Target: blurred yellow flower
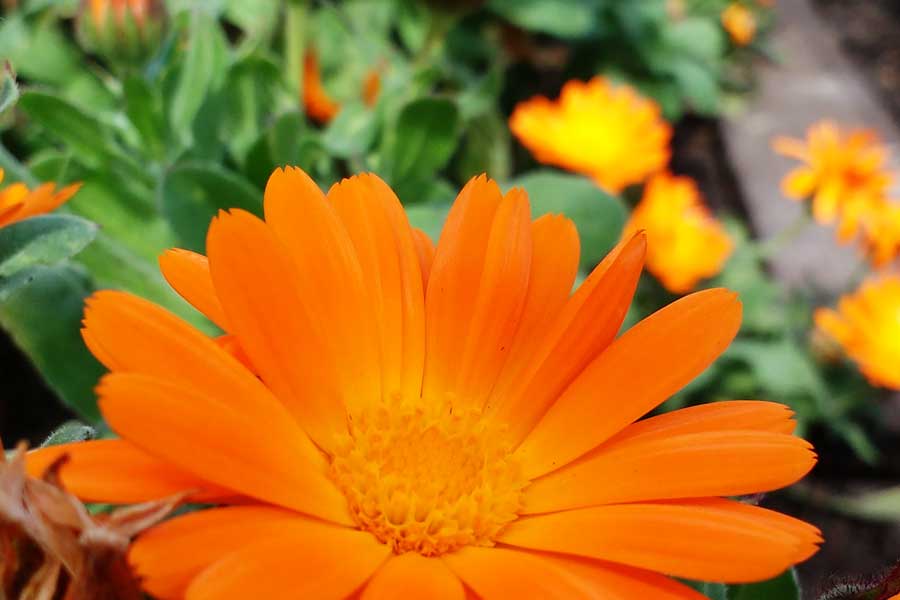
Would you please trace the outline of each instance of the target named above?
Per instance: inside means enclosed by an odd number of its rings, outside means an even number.
[[[33,190],[29,190],[25,184],[16,182],[0,190],[0,228],[26,218],[49,212],[66,202],[79,188],[81,184],[73,184],[56,191],[54,183],[43,183]],[[5,172],[0,168],[0,181],[1,183]]]
[[[893,178],[885,167],[888,151],[873,131],[861,129],[845,131],[831,121],[822,121],[809,128],[806,140],[778,136],[773,142],[774,150],[781,154],[802,161],[802,165],[791,171],[782,181],[782,190],[785,195],[796,200],[812,199],[812,215],[820,224],[831,224],[840,219],[838,238],[845,242],[857,234],[862,216],[883,201]]]
[[[849,357],[857,363],[861,371],[872,384],[893,389],[900,389],[900,304],[900,276],[891,275],[864,283],[857,291],[841,298],[837,310],[822,307],[815,312],[814,317],[817,327],[837,341]]]
[[[564,84],[558,101],[552,101],[544,97],[535,97],[517,105],[509,121],[512,132],[538,161],[591,176],[597,184],[614,194],[631,184],[640,183],[653,174],[665,168],[670,156],[671,127],[664,120],[656,103],[639,95],[634,89],[626,85],[614,85],[599,75],[588,82],[573,80]]]
[[[647,269],[670,291],[678,294],[687,293],[694,289],[698,281],[718,274],[733,250],[733,243],[722,226],[703,203],[701,195],[693,179],[667,174],[658,174],[652,178],[646,187],[641,201],[634,210],[625,228],[624,238],[628,238],[639,230],[645,230],[648,238]]]
[[[721,14],[721,21],[724,28],[727,32],[734,43],[739,46],[745,46],[751,43],[755,37],[757,26],[756,19],[752,11],[741,3],[735,2],[727,7]]]

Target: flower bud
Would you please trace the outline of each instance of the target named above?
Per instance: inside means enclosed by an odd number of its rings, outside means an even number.
[[[163,0],[82,0],[76,23],[78,40],[84,49],[100,56],[113,63],[135,63],[147,58],[158,46],[164,30],[166,18]]]

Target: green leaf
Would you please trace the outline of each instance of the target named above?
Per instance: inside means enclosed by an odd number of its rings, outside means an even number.
[[[93,243],[80,253],[75,260],[86,268],[93,277],[98,287],[125,290],[165,307],[203,330],[212,333],[216,330],[209,322],[172,290],[160,274],[155,257],[152,262],[137,255],[117,240],[101,231]]]
[[[71,266],[61,265],[52,267],[39,266],[17,273],[15,287],[6,290],[0,303],[0,323],[20,348],[27,354],[51,387],[65,403],[90,423],[99,422],[100,417],[92,390],[104,369],[89,353],[80,335],[84,299],[92,290],[84,275]],[[5,288],[4,282],[0,282],[0,288]]]
[[[71,215],[55,214],[37,216],[14,223],[0,229],[0,277],[7,277],[20,270],[39,264],[48,265],[56,263],[76,254],[95,238],[98,226],[86,220]]]
[[[175,244],[176,239],[167,222],[158,214],[153,191],[145,188],[131,188],[128,181],[109,172],[88,173],[83,179],[83,185],[76,195],[65,205],[67,209],[98,224],[104,234],[145,260],[154,262],[162,250]]]
[[[97,438],[97,431],[92,427],[76,420],[71,420],[66,422],[53,431],[41,445],[43,447],[91,440]]]
[[[342,158],[350,158],[363,156],[370,148],[375,138],[377,126],[374,111],[360,103],[345,103],[338,114],[329,124],[323,133],[322,140],[323,145],[332,155]]]
[[[668,20],[664,33],[664,39],[667,45],[678,50],[680,54],[703,60],[713,60],[722,55],[726,46],[722,28],[713,20],[700,17],[690,17],[678,20]]]
[[[686,583],[705,596],[710,600],[729,600],[727,595],[728,589],[726,585],[720,583],[698,582],[691,581]]]
[[[184,163],[168,172],[162,184],[161,197],[164,214],[186,248],[203,252],[205,245],[206,233],[211,220],[220,209],[240,208],[257,214],[261,213],[262,193],[239,174],[212,163]]]
[[[133,75],[124,80],[123,87],[126,116],[140,135],[143,146],[149,155],[159,160],[165,157],[165,143],[168,131],[168,124],[165,118],[162,99],[159,94],[159,90],[154,88],[145,80],[138,76]]]
[[[264,123],[276,102],[276,96],[282,83],[278,65],[271,60],[257,55],[250,55],[237,62],[229,69],[222,94],[225,98],[224,114],[222,120],[224,130],[223,137],[236,156],[243,157],[251,146],[255,142]]]
[[[412,226],[423,230],[431,239],[435,244],[438,240],[449,210],[449,204],[435,203],[412,204],[406,208],[407,217]]]
[[[0,76],[0,116],[14,106],[19,97],[19,91],[15,79],[10,71],[9,65],[7,62],[2,68],[2,76]]]
[[[900,522],[900,486],[896,486],[859,494],[855,496],[836,499],[837,508],[844,513],[869,520],[891,522]]]
[[[22,76],[37,81],[62,85],[84,68],[76,48],[62,32],[60,28],[60,21],[55,15],[49,14],[32,19],[26,19],[21,12],[13,12],[0,18],[0,56],[10,60]]]
[[[124,153],[114,142],[111,131],[99,120],[68,101],[51,93],[29,90],[22,94],[19,105],[24,112],[34,121],[46,129],[49,134],[59,139],[67,146],[86,164],[97,167],[124,157]]]
[[[170,120],[175,131],[185,143],[193,139],[193,123],[209,94],[222,83],[227,56],[227,44],[223,33],[215,16],[203,10],[193,10],[191,16],[190,34],[187,36],[188,44],[178,81],[172,97],[170,109]]]
[[[391,183],[400,186],[406,181],[428,179],[448,162],[455,149],[460,125],[459,112],[454,102],[441,98],[421,98],[406,104],[400,113],[394,129],[394,135],[387,144],[386,156]]]
[[[799,585],[794,570],[789,570],[781,575],[770,580],[757,583],[738,585],[732,585],[728,587],[728,600],[800,600],[801,595]]]
[[[589,270],[600,261],[619,240],[626,220],[626,210],[620,199],[607,193],[584,177],[546,170],[538,170],[523,175],[509,182],[508,187],[523,187],[528,193],[534,217],[549,213],[561,213],[574,221],[581,241],[581,266]]]
[[[484,173],[497,180],[504,180],[508,178],[511,170],[510,139],[509,131],[505,121],[501,115],[496,113],[489,113],[474,120],[466,132],[457,170],[460,179],[465,181],[473,176]]]
[[[562,38],[582,38],[592,33],[596,25],[595,2],[588,0],[491,0],[488,4],[489,9],[514,24],[528,30],[544,33]]]

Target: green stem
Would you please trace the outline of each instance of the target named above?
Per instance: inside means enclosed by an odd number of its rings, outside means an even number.
[[[302,79],[303,61],[307,43],[306,36],[307,4],[305,0],[288,0],[286,8],[286,16],[284,26],[284,35],[286,79],[295,98],[299,98],[302,91]]]
[[[7,176],[5,179],[6,184],[12,181],[19,181],[24,183],[30,187],[35,187],[40,183],[28,169],[17,158],[12,155],[2,143],[0,143],[0,167],[6,171]]]
[[[776,255],[784,249],[788,244],[797,239],[800,234],[812,223],[812,218],[808,211],[804,210],[786,227],[770,238],[757,242],[755,250],[757,257],[761,259],[767,259]]]

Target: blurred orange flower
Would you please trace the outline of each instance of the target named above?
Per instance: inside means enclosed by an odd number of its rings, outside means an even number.
[[[73,184],[56,191],[54,183],[43,183],[33,190],[29,190],[25,184],[17,182],[0,189],[0,227],[34,216],[52,211],[64,203],[74,195],[79,188],[81,184]],[[4,171],[0,168],[0,183],[3,179]]]
[[[326,123],[335,117],[340,110],[341,106],[338,102],[334,101],[325,89],[322,82],[317,52],[309,48],[304,57],[303,80],[303,103],[307,114],[318,123]],[[377,100],[380,90],[381,83],[380,68],[373,68],[368,71],[361,86],[361,97],[367,106],[373,106]]]
[[[674,176],[670,174],[658,174],[652,178],[646,186],[642,200],[635,208],[625,228],[625,238],[645,229],[648,238],[647,269],[670,291],[677,294],[687,293],[695,288],[699,280],[717,275],[733,250],[733,243],[728,234],[703,203],[702,197],[694,181],[687,177]]]
[[[818,223],[831,224],[840,220],[837,232],[839,240],[848,241],[856,235],[863,217],[882,203],[893,176],[886,170],[887,148],[881,144],[873,131],[860,129],[845,132],[832,121],[822,121],[810,127],[805,140],[778,136],[773,142],[774,149],[781,154],[802,161],[802,165],[790,172],[782,181],[782,192],[798,202],[812,197],[812,213]]]
[[[866,205],[863,211],[856,219],[859,224],[860,233],[859,242],[869,261],[876,268],[882,267],[894,260],[900,253],[900,204],[894,201],[884,200]]]
[[[815,325],[840,344],[847,355],[858,364],[860,370],[873,385],[900,390],[900,301],[900,276],[891,275],[865,282],[856,292],[841,297],[837,310],[826,308],[817,309],[814,315]]]
[[[541,162],[591,176],[604,189],[616,193],[631,184],[641,183],[649,176],[665,168],[670,156],[671,127],[664,120],[656,103],[641,96],[630,86],[613,84],[602,77],[595,77],[586,83],[575,80],[565,83],[557,102],[543,97],[535,97],[516,106],[509,122],[511,130],[523,145]]]
[[[722,24],[734,43],[739,46],[745,46],[751,43],[755,37],[757,25],[755,16],[749,8],[738,2],[734,2],[727,7],[721,14],[721,20]]]
[[[273,173],[264,192],[265,220],[240,210],[220,213],[209,228],[208,258],[185,252],[167,255],[166,276],[186,298],[231,334],[253,367],[252,372],[214,341],[157,305],[123,292],[101,291],[88,300],[82,335],[92,351],[111,371],[98,386],[100,409],[120,438],[49,447],[28,456],[32,471],[65,452],[71,457],[59,474],[70,489],[96,501],[133,502],[187,489],[217,506],[172,519],[139,538],[130,555],[148,590],[161,598],[268,598],[442,598],[463,600],[470,591],[483,598],[599,597],[701,600],[703,596],[670,576],[738,583],[766,579],[815,554],[822,539],[816,527],[776,512],[727,498],[786,486],[804,476],[817,460],[809,444],[794,435],[790,409],[767,401],[716,402],[639,420],[699,374],[728,346],[740,326],[741,306],[734,292],[718,288],[689,295],[655,313],[617,337],[642,269],[647,241],[639,234],[619,244],[572,295],[580,246],[573,222],[554,214],[532,220],[528,198],[519,188],[505,193],[484,175],[471,180],[458,195],[434,253],[411,227],[396,195],[375,175],[359,175],[333,186],[327,195],[299,168]]]

